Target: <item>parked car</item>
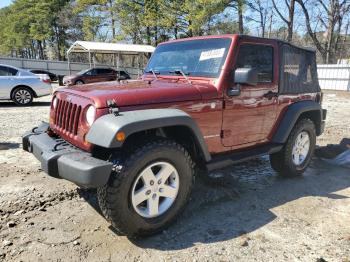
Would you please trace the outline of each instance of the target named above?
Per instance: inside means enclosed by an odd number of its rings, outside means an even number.
[[[314,152],[317,136],[323,134],[327,110],[322,109],[322,94],[318,83],[315,51],[300,47],[278,40],[236,35],[218,36],[207,36],[177,40],[159,44],[147,65],[144,76],[136,81],[117,84],[100,84],[57,90],[53,97],[49,123],[45,123],[23,135],[23,149],[32,153],[41,161],[42,169],[51,176],[66,179],[84,187],[97,188],[97,198],[103,214],[119,232],[131,236],[141,236],[153,234],[166,228],[182,211],[190,197],[196,170],[209,171],[262,155],[269,155],[272,168],[281,176],[300,176],[307,168]]]
[[[112,81],[119,80],[123,80],[130,79],[130,77],[127,72],[123,71],[117,71],[111,68],[104,68],[100,67],[98,68],[94,68],[83,70],[76,74],[68,76],[63,77],[63,84],[66,85],[79,85],[98,82]]]
[[[58,81],[58,76],[55,74],[45,70],[34,69],[36,70],[31,70],[29,71],[35,74],[41,75],[45,74],[49,76],[51,81],[51,82],[55,82]]]
[[[32,104],[33,98],[37,98],[43,96],[48,95],[52,93],[51,81],[47,75],[36,75],[26,70],[6,65],[0,65],[0,100],[13,100],[16,104],[21,105],[27,105]]]
[[[131,79],[131,78],[128,72],[127,72],[123,70],[114,70],[116,71],[118,76],[118,80],[127,80]]]

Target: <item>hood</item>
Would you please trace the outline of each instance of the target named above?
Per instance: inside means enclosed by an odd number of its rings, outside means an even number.
[[[63,88],[58,90],[58,92],[66,92],[87,98],[93,101],[96,108],[103,108],[107,107],[107,100],[115,100],[118,107],[140,105],[161,103],[180,102],[190,101],[204,99],[216,98],[218,94],[216,87],[206,81],[206,83],[194,83],[190,84],[186,82],[175,80],[156,80],[152,81],[134,80],[120,83],[116,81],[90,84]]]

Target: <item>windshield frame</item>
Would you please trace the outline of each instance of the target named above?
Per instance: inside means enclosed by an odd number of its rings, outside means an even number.
[[[219,44],[223,45],[218,47],[213,46],[213,49],[208,50],[204,48],[200,51],[201,53],[205,52],[225,48],[223,55],[222,55],[220,64],[219,64],[217,72],[209,73],[199,72],[194,74],[193,72],[181,69],[188,77],[211,78],[218,78],[222,72],[226,63],[231,47],[233,43],[233,39],[230,37],[211,37],[209,38],[196,38],[188,40],[178,40],[167,42],[158,46],[155,51],[152,55],[144,70],[144,74],[148,75],[153,73],[149,70],[153,70],[158,76],[172,76],[181,77],[181,75],[174,74],[173,66],[168,68],[171,70],[159,70],[153,67],[152,62],[157,54],[159,49],[163,49],[164,47],[168,47],[172,45],[183,45],[189,44],[195,42],[200,42],[205,41],[206,43],[210,42],[219,41],[223,41]],[[179,49],[178,52],[182,52]],[[165,52],[164,50],[159,52]],[[196,48],[199,49],[201,48]]]

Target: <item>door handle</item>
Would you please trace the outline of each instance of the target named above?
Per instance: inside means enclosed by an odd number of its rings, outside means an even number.
[[[278,93],[276,92],[269,91],[269,92],[264,94],[263,97],[270,99],[269,100],[275,97],[278,97]]]

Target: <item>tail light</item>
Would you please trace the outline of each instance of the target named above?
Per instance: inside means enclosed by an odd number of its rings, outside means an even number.
[[[42,82],[49,84],[51,84],[51,80],[49,79],[42,79]]]
[[[49,76],[47,75],[42,74],[42,75],[39,76],[40,80],[45,83],[50,84],[51,84],[51,80]]]

